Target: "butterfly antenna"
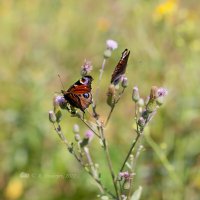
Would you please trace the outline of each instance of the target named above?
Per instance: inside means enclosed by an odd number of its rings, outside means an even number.
[[[60,74],[58,74],[59,79],[63,89],[64,91],[64,87]]]

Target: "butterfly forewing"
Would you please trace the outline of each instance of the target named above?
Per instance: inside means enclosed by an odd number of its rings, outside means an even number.
[[[122,53],[122,55],[119,62],[118,62],[117,66],[116,66],[111,78],[111,83],[115,85],[117,85],[119,82],[123,74],[124,75],[125,73],[127,64],[130,52],[130,51],[127,50],[129,49],[125,49]]]
[[[91,85],[93,78],[90,76],[83,76],[83,77],[72,85],[67,91],[66,91],[61,92],[63,93],[64,97],[71,106],[78,108],[84,112],[84,111],[92,102]]]

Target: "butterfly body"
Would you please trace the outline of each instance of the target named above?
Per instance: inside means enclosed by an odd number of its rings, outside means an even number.
[[[84,112],[85,109],[92,103],[91,84],[93,79],[91,76],[87,75],[88,76],[84,76],[79,80],[72,85],[69,89],[65,91],[63,90],[61,91],[63,94],[66,101],[72,106],[78,108],[82,111]]]
[[[117,85],[119,82],[121,78],[125,73],[128,60],[130,52],[130,51],[127,50],[129,49],[125,49],[122,53],[121,59],[120,60],[115,68],[115,69],[112,75],[111,79],[111,83],[115,85]]]

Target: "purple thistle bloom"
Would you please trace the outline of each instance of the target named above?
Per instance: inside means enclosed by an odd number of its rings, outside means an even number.
[[[168,90],[165,88],[158,88],[157,92],[158,96],[159,97],[163,97],[167,95],[168,94]]]
[[[89,139],[91,139],[92,138],[94,134],[91,130],[87,130],[85,133],[85,137]]]
[[[56,103],[60,105],[61,104],[65,103],[66,100],[65,100],[63,96],[56,96],[55,101]]]
[[[92,71],[93,67],[91,64],[91,61],[87,61],[86,58],[82,67],[81,65],[81,75],[85,76],[86,75]]]
[[[106,41],[107,48],[111,50],[116,50],[114,49],[118,48],[118,43],[115,41],[110,39]]]
[[[120,172],[119,175],[120,177],[125,179],[126,180],[130,178],[131,176],[131,174],[127,171],[125,172]]]

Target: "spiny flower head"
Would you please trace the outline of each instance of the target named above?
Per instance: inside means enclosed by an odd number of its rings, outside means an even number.
[[[88,74],[92,71],[93,67],[91,64],[91,61],[89,61],[85,59],[84,63],[81,67],[81,75],[84,76]]]

